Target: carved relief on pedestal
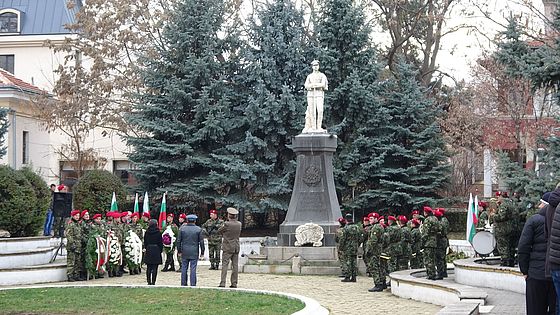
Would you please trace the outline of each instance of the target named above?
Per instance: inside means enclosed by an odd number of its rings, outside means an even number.
[[[306,223],[306,224],[298,226],[295,231],[295,235],[296,239],[295,246],[302,246],[307,244],[311,244],[315,247],[319,247],[322,246],[322,242],[324,231],[322,227],[316,224],[312,223]]]
[[[302,181],[308,186],[316,186],[320,183],[321,179],[320,168],[314,164],[311,164],[311,165],[307,167],[304,174],[302,178]]]

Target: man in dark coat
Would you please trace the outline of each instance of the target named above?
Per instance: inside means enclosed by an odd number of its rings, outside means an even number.
[[[148,285],[155,285],[156,280],[157,276],[158,265],[162,264],[162,259],[161,255],[163,248],[162,236],[159,230],[157,220],[151,219],[149,222],[148,228],[144,235],[144,239],[143,246],[145,250],[144,258],[144,262],[147,266],[146,272]]]
[[[546,216],[545,229],[547,240],[547,252],[545,264],[545,275],[547,278],[551,277],[555,287],[557,300],[558,302],[560,299],[559,295],[560,291],[560,207],[558,207],[560,203],[560,184],[558,184],[556,190],[551,193],[548,201],[549,205],[546,208]]]
[[[234,208],[227,208],[228,220],[217,230],[222,236],[222,265],[221,278],[219,287],[225,287],[228,267],[231,259],[232,266],[231,283],[230,288],[237,288],[238,280],[238,257],[240,249],[239,239],[242,227],[242,223],[237,220],[238,210]]]
[[[555,314],[556,302],[556,293],[552,281],[545,278],[545,260],[547,249],[547,241],[545,235],[545,221],[546,207],[549,193],[546,193],[542,199],[539,212],[528,219],[524,225],[518,245],[519,270],[525,275],[526,281],[526,311],[528,315]]]
[[[204,238],[202,229],[194,224],[196,223],[197,216],[193,214],[189,214],[186,218],[188,223],[182,225],[179,230],[177,240],[177,250],[182,262],[181,277],[181,286],[187,286],[187,274],[190,266],[190,286],[196,286],[197,279],[196,274],[197,264],[199,257],[202,259],[204,255]]]

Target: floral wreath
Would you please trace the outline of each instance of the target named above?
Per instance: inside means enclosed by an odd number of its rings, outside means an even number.
[[[142,251],[143,247],[142,242],[138,236],[134,231],[129,231],[125,239],[125,245],[124,243],[125,251],[125,256],[127,264],[131,267],[136,267],[140,265],[142,261]]]

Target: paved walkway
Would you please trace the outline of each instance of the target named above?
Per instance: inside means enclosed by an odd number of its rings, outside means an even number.
[[[381,293],[371,293],[366,290],[373,286],[371,278],[359,277],[357,283],[342,283],[339,278],[332,276],[307,276],[285,275],[239,273],[239,288],[286,292],[306,296],[314,299],[330,310],[332,314],[419,314],[436,314],[442,307],[435,305],[396,297],[391,294],[389,290]],[[220,271],[208,270],[208,265],[198,265],[198,285],[211,287],[218,286],[220,278]],[[95,284],[146,284],[145,273],[139,275],[125,275],[119,278],[105,278],[89,281]],[[156,285],[180,285],[180,272],[158,272],[158,277]],[[73,283],[63,282],[58,284],[64,285]],[[76,282],[84,285],[87,282]]]

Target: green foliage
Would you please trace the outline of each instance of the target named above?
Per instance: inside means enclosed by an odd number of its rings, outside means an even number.
[[[8,120],[8,109],[6,108],[0,108],[0,143],[4,143],[4,139],[7,134],[9,125]],[[1,158],[5,155],[7,151],[7,147],[5,146],[0,146],[0,158]]]
[[[47,209],[37,209],[37,198],[33,187],[26,177],[23,172],[16,171],[7,166],[0,166],[0,197],[0,228],[9,231],[12,237],[32,236],[36,236],[39,229],[44,219],[43,215]]]
[[[449,232],[460,232],[465,233],[466,231],[467,217],[467,213],[464,209],[460,211],[447,211],[445,215],[447,218],[449,222]],[[466,235],[464,233],[460,239],[464,239]]]
[[[30,227],[30,231],[31,235],[34,235],[35,231],[39,229],[44,221],[46,213],[49,208],[52,201],[52,196],[51,191],[45,181],[29,167],[24,167],[18,171],[27,179],[33,188],[34,193],[37,201],[35,206],[36,212],[36,216],[34,216],[33,228]]]
[[[449,263],[453,263],[454,260],[464,259],[469,258],[468,255],[461,251],[462,252],[450,252],[450,253],[446,255],[446,262]]]
[[[85,209],[89,210],[91,215],[98,213],[104,214],[110,209],[113,191],[117,196],[117,202],[121,211],[126,197],[126,191],[124,186],[118,177],[107,171],[103,170],[92,170],[83,175],[73,189],[73,202],[74,208],[82,210]]]
[[[161,314],[170,313],[170,310],[180,310],[185,313],[202,315],[223,314],[225,310],[232,314],[267,314],[272,315],[291,314],[304,308],[304,304],[300,301],[276,295],[204,289],[164,288],[127,288],[106,287],[102,288],[45,288],[5,290],[0,291],[0,299],[2,303],[2,312],[11,313],[66,314],[104,313],[109,314]]]

